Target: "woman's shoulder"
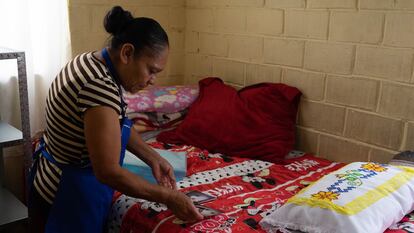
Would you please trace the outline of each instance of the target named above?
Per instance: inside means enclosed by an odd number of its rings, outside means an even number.
[[[96,83],[97,85],[102,84],[108,85],[117,88],[115,80],[113,79],[104,63],[94,56],[94,51],[90,52],[87,52],[79,54],[72,60],[73,66],[77,66],[78,74],[84,77],[83,80],[86,81],[85,84],[92,84]]]

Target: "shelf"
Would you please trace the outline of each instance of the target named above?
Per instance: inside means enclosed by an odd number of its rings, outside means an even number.
[[[28,214],[27,207],[22,203],[12,194],[6,189],[4,187],[0,187],[0,210],[2,210],[0,213],[0,225],[6,224],[27,218]]]
[[[2,232],[2,226],[6,226],[10,223],[16,223],[16,221],[23,220],[28,218],[28,213],[27,209],[13,194],[6,190],[3,186],[5,179],[3,155],[3,148],[6,147],[22,144],[24,153],[24,173],[27,174],[32,163],[31,154],[32,154],[30,140],[30,126],[27,83],[26,63],[25,52],[0,47],[0,60],[11,59],[15,59],[17,63],[17,68],[18,90],[20,103],[21,127],[21,131],[12,126],[4,122],[0,121],[0,232]],[[25,177],[25,182],[23,185],[28,181]]]
[[[18,51],[11,49],[3,47],[0,47],[0,53],[13,53],[18,52]]]
[[[23,141],[23,135],[21,131],[8,124],[4,122],[0,121],[0,147],[6,146],[10,146],[16,144],[17,144]]]

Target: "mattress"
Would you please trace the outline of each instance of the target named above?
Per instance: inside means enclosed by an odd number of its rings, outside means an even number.
[[[231,157],[220,154],[210,153],[195,147],[164,144],[152,141],[149,145],[159,149],[165,149],[177,152],[185,152],[187,157],[187,176],[177,183],[178,188],[184,192],[195,190],[214,196],[215,200],[202,204],[208,207],[220,210],[222,213],[195,223],[185,223],[178,219],[169,211],[165,205],[127,196],[115,191],[107,228],[110,233],[123,232],[133,233],[146,232],[227,232],[265,232],[259,225],[260,220],[274,211],[286,202],[286,200],[308,185],[325,175],[343,166],[345,164],[332,162],[324,159],[318,158],[310,154],[294,151],[289,154],[284,165],[275,164],[268,162],[243,158]],[[407,215],[400,223],[393,226],[385,232],[391,233],[414,232],[414,215]]]

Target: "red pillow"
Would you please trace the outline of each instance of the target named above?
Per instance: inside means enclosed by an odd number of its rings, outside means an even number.
[[[282,84],[262,83],[246,87],[238,91],[227,85],[220,78],[207,78],[199,81],[199,96],[190,107],[188,114],[184,120],[176,129],[161,133],[157,138],[160,142],[179,144],[186,144],[205,149],[211,152],[216,152],[232,156],[245,157],[280,163],[288,152],[293,148],[295,140],[295,120],[301,93],[298,89]]]

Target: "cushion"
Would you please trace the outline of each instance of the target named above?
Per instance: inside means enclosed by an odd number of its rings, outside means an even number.
[[[155,86],[142,90],[141,90],[136,94],[125,93],[124,96],[125,101],[128,105],[127,112],[152,112],[171,113],[180,111],[186,108],[197,98],[198,94],[198,88],[195,86]]]
[[[340,169],[325,176],[313,184],[302,190],[287,201],[284,205],[268,216],[259,223],[269,232],[274,232],[278,229],[286,228],[313,233],[343,232],[364,233],[381,233],[393,224],[399,222],[403,217],[414,209],[414,168],[373,163],[356,162],[347,165]]]
[[[124,160],[123,167],[141,177],[151,183],[157,183],[152,173],[152,169],[144,162],[130,152],[126,151]],[[177,182],[182,180],[186,175],[186,167],[187,169],[186,160],[186,152],[174,152],[166,150],[154,149],[157,152],[165,159],[170,163],[174,170],[174,174]]]
[[[211,152],[222,153],[231,156],[246,157],[281,163],[286,154],[293,149],[295,138],[295,122],[298,105],[301,94],[299,89],[282,84],[262,83],[246,87],[238,91],[226,84],[219,78],[207,78],[199,81],[199,96],[190,107],[187,115],[183,122],[174,130],[163,132],[156,138],[161,142],[179,144],[187,144],[206,149]]]

